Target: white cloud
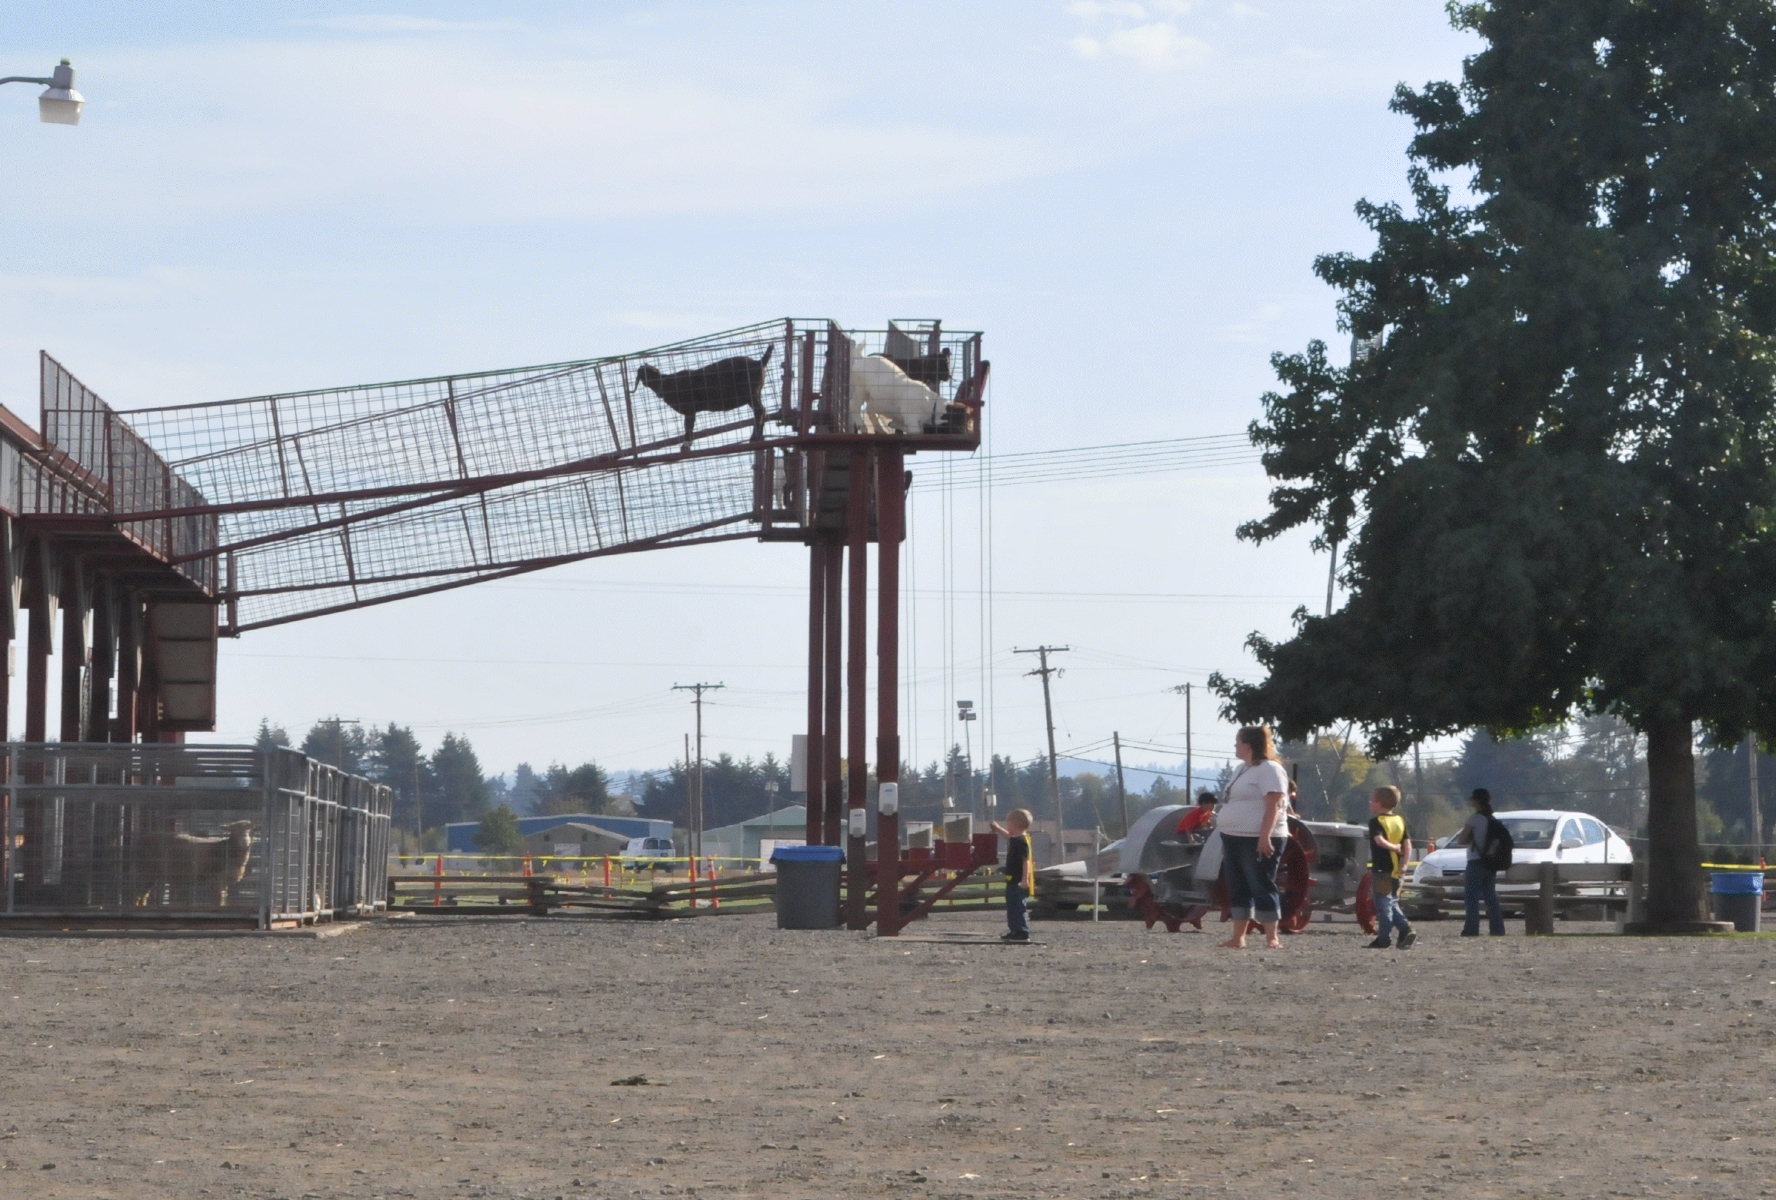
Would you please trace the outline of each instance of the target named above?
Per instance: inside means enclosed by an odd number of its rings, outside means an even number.
[[[1207,43],[1198,38],[1183,33],[1171,22],[1156,22],[1116,30],[1105,37],[1104,46],[1112,52],[1132,59],[1151,69],[1164,69],[1189,63],[1200,62],[1210,56],[1211,49]]]
[[[1093,59],[1100,57],[1103,52],[1103,46],[1096,38],[1086,35],[1080,35],[1071,39],[1071,43],[1079,55],[1084,58]]]
[[[363,33],[466,33],[512,31],[524,28],[520,23],[509,20],[447,20],[391,14],[360,14],[325,18],[314,21],[314,25],[346,32]]]
[[[81,140],[58,151],[81,173],[83,202],[94,215],[151,217],[343,207],[367,219],[515,221],[843,207],[885,208],[932,200],[957,191],[1048,174],[1071,166],[1070,154],[1043,131],[971,128],[944,117],[902,117],[893,105],[852,106],[843,82],[720,71],[690,56],[672,66],[623,59],[534,57],[488,40],[358,38],[140,51],[91,66],[108,90],[91,94]],[[14,195],[0,209],[55,208],[48,198]],[[199,76],[215,102],[194,106],[187,81]]]
[[[1066,11],[1076,17],[1088,21],[1107,16],[1143,19],[1148,15],[1143,5],[1132,0],[1074,0],[1066,6]]]

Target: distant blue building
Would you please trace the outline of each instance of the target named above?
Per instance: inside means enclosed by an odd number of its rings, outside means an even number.
[[[518,817],[517,822],[520,835],[526,836],[569,823],[586,824],[605,829],[628,838],[655,837],[670,839],[674,836],[671,821],[636,817],[609,816],[579,813]],[[460,822],[446,824],[446,854],[473,854],[479,851],[474,839],[481,826],[479,822]]]

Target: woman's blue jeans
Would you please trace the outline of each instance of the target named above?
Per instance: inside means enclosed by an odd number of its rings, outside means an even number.
[[[1222,834],[1223,854],[1223,872],[1230,894],[1232,919],[1236,921],[1251,919],[1265,924],[1280,921],[1280,896],[1276,880],[1284,843],[1279,839],[1272,842],[1276,852],[1265,858],[1258,854],[1259,838]]]
[[[1464,883],[1465,919],[1462,936],[1477,936],[1479,931],[1479,913],[1482,900],[1484,900],[1488,918],[1490,935],[1498,936],[1506,933],[1500,901],[1496,889],[1496,872],[1474,859],[1466,864]]]

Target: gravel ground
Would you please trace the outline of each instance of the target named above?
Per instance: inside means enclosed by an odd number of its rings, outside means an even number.
[[[1351,926],[1316,927],[1277,952],[1216,950],[1211,935],[1148,933],[1135,924],[1039,923],[1035,945],[964,944],[779,931],[758,915],[645,925],[530,919],[391,922],[332,938],[0,939],[7,1035],[0,1109],[0,1197],[742,1196],[775,1197],[1775,1195],[1776,944],[1756,937],[1675,940],[1577,936],[1459,940],[1453,924],[1425,924],[1414,951],[1366,951]],[[914,936],[997,931],[989,916],[929,921]]]

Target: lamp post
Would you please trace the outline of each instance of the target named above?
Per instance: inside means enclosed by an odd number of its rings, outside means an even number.
[[[46,85],[46,90],[39,95],[40,122],[77,125],[85,99],[74,87],[75,73],[68,59],[63,59],[49,77],[0,77],[0,84],[15,83],[26,83]]]
[[[964,724],[965,738],[965,759],[968,769],[969,793],[968,812],[973,813],[976,806],[974,791],[975,772],[973,767],[972,754],[971,727],[969,723],[978,719],[973,700],[957,700],[958,720]]]

